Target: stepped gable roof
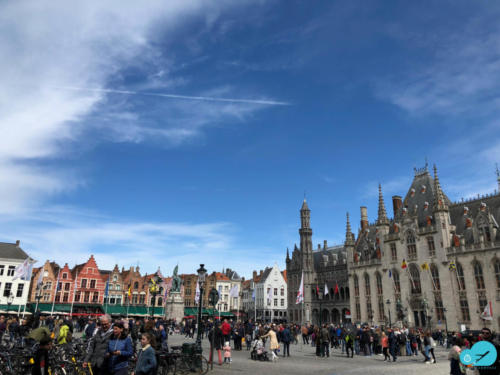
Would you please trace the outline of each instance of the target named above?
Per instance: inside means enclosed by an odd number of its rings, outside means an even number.
[[[29,257],[21,248],[19,245],[19,242],[15,243],[8,243],[0,242],[0,258],[7,259],[9,259],[24,260]]]
[[[488,215],[494,226],[500,224],[500,194],[492,194],[490,195],[482,196],[459,202],[452,203],[449,207],[451,223],[456,226],[456,234],[464,234],[466,231],[466,223],[467,219],[471,219],[474,222],[480,211],[482,202],[486,205],[485,213]],[[497,231],[497,239],[500,239],[500,231]],[[467,213],[463,212],[468,209]]]
[[[322,266],[324,263],[325,256],[329,261],[333,259],[332,255],[336,254],[338,262],[339,261],[346,258],[345,254],[346,250],[345,251],[344,245],[337,245],[333,246],[329,246],[326,250],[323,248],[313,251],[313,260],[315,268]]]

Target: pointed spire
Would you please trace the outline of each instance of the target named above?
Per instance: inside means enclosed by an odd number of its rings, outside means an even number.
[[[289,260],[290,259],[289,252],[289,248],[287,247],[286,255],[286,259]]]
[[[349,217],[349,213],[347,211],[346,216],[346,229],[345,244],[348,245],[352,245],[353,243],[353,235],[351,230],[351,226]]]
[[[309,210],[306,199],[304,197],[302,208],[301,206],[301,211]]]
[[[437,168],[435,164],[434,165],[434,190],[435,198],[434,207],[434,211],[447,211],[448,209],[443,192],[442,191],[439,179],[437,172]]]
[[[379,184],[379,193],[378,212],[378,216],[377,225],[386,225],[390,224],[388,219],[383,196],[381,186],[381,184]]]
[[[498,166],[498,164],[496,164],[496,173],[498,186],[498,190],[500,193],[500,172]]]

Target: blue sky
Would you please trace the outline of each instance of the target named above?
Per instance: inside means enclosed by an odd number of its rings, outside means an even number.
[[[133,1],[86,2],[38,1],[0,2],[0,129],[2,133],[0,155],[0,241],[20,242],[39,261],[49,259],[72,265],[86,260],[92,252],[102,267],[140,265],[143,271],[154,272],[159,265],[166,274],[179,262],[180,272],[192,273],[202,261],[210,271],[230,267],[245,275],[276,262],[283,268],[286,248],[298,242],[299,210],[305,192],[312,211],[313,242],[341,243],[345,234],[345,213],[349,210],[356,231],[360,205],[368,206],[370,221],[376,219],[377,187],[381,182],[389,212],[391,194],[406,194],[415,167],[436,163],[445,192],[453,200],[491,192],[497,187],[494,164],[500,160],[500,23],[500,2],[442,1],[405,2],[401,1],[153,1],[139,4]]]

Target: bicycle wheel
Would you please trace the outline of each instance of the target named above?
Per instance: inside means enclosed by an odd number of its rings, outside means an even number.
[[[183,375],[190,374],[191,372],[191,365],[189,357],[183,356],[179,356],[181,357],[176,358],[174,366],[174,375]]]
[[[201,374],[205,374],[208,372],[209,368],[208,360],[203,356],[204,355],[198,354],[195,360],[196,362],[196,373]]]

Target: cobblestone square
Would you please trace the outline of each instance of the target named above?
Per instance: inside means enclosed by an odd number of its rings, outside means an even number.
[[[283,358],[281,355],[276,362],[263,362],[250,360],[250,351],[245,350],[239,351],[232,351],[232,364],[214,365],[214,369],[210,374],[230,374],[234,373],[257,374],[300,374],[337,375],[360,374],[368,375],[375,374],[403,374],[407,375],[427,373],[434,375],[442,375],[449,374],[449,362],[447,358],[448,350],[441,348],[436,348],[436,354],[437,364],[423,364],[423,356],[413,357],[399,357],[395,363],[383,362],[383,356],[375,355],[369,357],[355,356],[351,359],[342,354],[340,349],[334,349],[330,354],[330,358],[316,358],[315,349],[309,345],[293,344],[290,347],[290,357]],[[180,345],[184,342],[194,342],[181,335],[174,335],[169,337],[169,345]],[[203,339],[203,355],[209,359],[209,346],[208,339]]]

